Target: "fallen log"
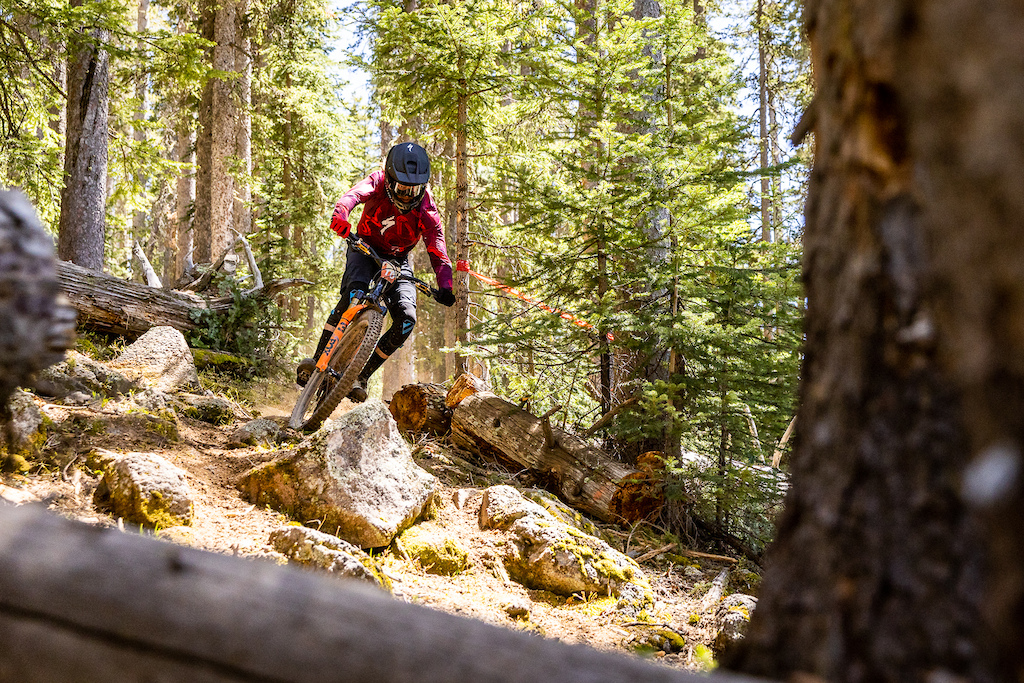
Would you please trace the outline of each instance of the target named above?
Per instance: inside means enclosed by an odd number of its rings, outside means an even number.
[[[389,407],[391,413],[402,433],[413,434],[425,433],[440,436],[446,435],[450,431],[451,411],[445,404],[446,392],[437,384],[410,384],[403,387],[393,395]]]
[[[86,269],[69,262],[57,261],[57,276],[62,289],[78,313],[79,322],[87,327],[98,331],[133,337],[139,336],[154,326],[170,326],[183,332],[196,329],[199,325],[190,315],[193,310],[209,310],[220,315],[227,314],[235,303],[233,296],[206,298],[187,292],[156,288],[119,279],[98,271]],[[288,288],[313,284],[303,279],[278,279],[268,283],[261,289],[250,294],[254,297],[269,298]]]
[[[447,683],[454,681],[497,683],[646,681],[651,683],[750,682],[754,679],[724,674],[701,675],[650,664],[640,659],[546,639],[402,602],[361,584],[270,563],[205,552],[131,534],[71,522],[35,507],[0,508],[0,681],[139,681],[146,680],[364,683]]]
[[[631,522],[647,518],[663,505],[662,478],[650,468],[637,469],[615,460],[603,451],[566,432],[550,425],[547,416],[540,418],[484,390],[467,391],[462,386],[457,392],[460,396],[451,418],[451,436],[453,444],[469,451],[519,465],[535,473],[546,487],[573,507],[603,521],[616,523]],[[452,404],[454,387],[449,393],[448,404]]]

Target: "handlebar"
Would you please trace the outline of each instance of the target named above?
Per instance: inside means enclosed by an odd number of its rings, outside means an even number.
[[[357,236],[350,233],[346,240],[350,246],[361,253],[370,257],[381,267],[385,259],[379,255],[371,246]],[[401,274],[398,279],[410,281],[414,283],[418,291],[436,300],[438,290],[416,277],[411,275]]]

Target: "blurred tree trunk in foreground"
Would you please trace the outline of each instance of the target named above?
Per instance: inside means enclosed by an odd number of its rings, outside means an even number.
[[[816,136],[817,154],[806,215],[807,344],[791,492],[770,557],[761,600],[746,641],[725,660],[725,666],[777,678],[802,671],[829,681],[1024,680],[1024,590],[1021,444],[1024,439],[1024,253],[1018,243],[1024,212],[1024,107],[1024,7],[1011,0],[978,4],[962,0],[873,0],[857,3],[811,0],[806,9],[818,89],[808,120]]]

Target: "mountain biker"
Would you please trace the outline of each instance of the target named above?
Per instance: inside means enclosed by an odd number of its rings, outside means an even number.
[[[330,226],[340,237],[347,238],[352,230],[348,218],[355,205],[365,204],[355,233],[384,258],[399,264],[402,274],[413,275],[407,256],[421,237],[427,249],[439,289],[435,299],[447,307],[454,304],[452,270],[438,211],[427,186],[430,176],[430,160],[425,150],[417,144],[405,142],[394,146],[389,150],[382,170],[375,171],[344,194],[336,204]],[[384,361],[404,344],[416,322],[416,287],[409,280],[399,280],[385,299],[392,322],[358,376],[357,382],[347,397],[354,402],[365,402],[367,382]],[[319,357],[354,296],[365,291],[371,278],[380,268],[373,259],[349,246],[339,301],[327,319],[314,357],[303,360],[297,367],[297,384],[304,386],[315,367],[315,359]]]

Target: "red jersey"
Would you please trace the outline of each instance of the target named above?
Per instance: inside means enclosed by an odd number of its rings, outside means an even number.
[[[399,212],[387,196],[383,170],[378,170],[362,180],[340,198],[335,207],[332,222],[342,219],[347,221],[351,210],[360,203],[365,204],[356,231],[357,235],[383,256],[405,256],[421,238],[426,246],[439,288],[452,289],[452,270],[439,214],[430,192],[426,190],[420,206],[404,214]]]

